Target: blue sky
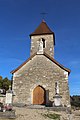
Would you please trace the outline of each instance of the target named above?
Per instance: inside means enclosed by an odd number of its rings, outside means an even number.
[[[55,49],[55,58],[58,62],[62,64],[66,67],[70,69],[71,69],[71,73],[69,77],[70,94],[73,95],[80,95],[80,0],[0,0],[0,75],[4,76],[2,77],[8,77],[10,80],[11,76],[10,71],[11,71],[18,66],[27,59],[30,55],[30,41],[29,34],[33,32],[37,26],[41,23],[42,19],[42,15],[40,13],[44,12],[48,13],[45,15],[45,20],[48,25],[55,33],[56,40],[54,41],[56,42]]]

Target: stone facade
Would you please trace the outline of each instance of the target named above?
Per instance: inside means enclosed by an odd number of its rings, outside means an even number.
[[[55,94],[55,82],[58,81],[59,83],[59,90],[61,97],[62,95],[62,100],[61,100],[63,107],[64,105],[66,106],[70,106],[69,90],[68,83],[68,72],[66,72],[50,60],[43,55],[37,55],[35,56],[27,63],[20,69],[16,72],[15,73],[13,80],[13,86],[14,84],[13,89],[15,94],[14,101],[14,102],[18,102],[28,104],[33,104],[33,92],[34,88],[38,86],[39,85],[43,87],[47,91],[46,97],[46,104],[51,103],[49,102],[53,102],[53,97]],[[49,93],[49,96],[47,96],[48,95]]]
[[[44,51],[48,54],[53,57],[54,55],[54,39],[52,34],[50,35],[43,35],[31,36],[31,50],[30,54],[33,55],[36,51],[37,53],[39,45],[39,41],[42,37],[45,41],[45,46]]]
[[[38,29],[35,33],[35,35],[31,35],[31,54],[30,58],[26,61],[20,66],[16,69],[12,71],[13,77],[13,91],[14,95],[15,95],[13,99],[13,103],[23,103],[29,105],[33,104],[33,93],[34,89],[39,85],[44,93],[43,89],[44,90],[46,91],[45,96],[45,105],[52,105],[54,101],[54,97],[57,90],[57,92],[61,97],[61,105],[64,106],[70,107],[70,98],[69,91],[68,80],[68,76],[70,72],[70,70],[65,68],[53,59],[54,53],[54,39],[53,34],[50,30],[45,23],[42,22]],[[45,41],[45,47],[41,48],[41,52],[38,48],[43,46],[39,46],[39,41],[40,39],[44,39]],[[36,35],[40,30],[45,32],[43,33],[45,34],[41,33]],[[57,87],[58,88],[56,91],[55,87],[56,83],[58,84]],[[47,33],[46,35],[47,30],[49,33],[49,34]],[[45,54],[46,52],[47,54],[47,55]],[[43,27],[43,30],[40,29],[42,29]],[[40,27],[41,25],[41,28]]]

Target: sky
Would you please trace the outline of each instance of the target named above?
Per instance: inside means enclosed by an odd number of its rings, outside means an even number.
[[[0,74],[3,78],[7,77],[11,80],[11,71],[16,68],[27,59],[30,57],[30,39],[29,35],[36,29],[41,22],[43,18],[43,16],[41,13],[45,12],[44,20],[45,20],[47,24],[50,28],[55,34],[55,44],[56,42],[55,49],[55,56],[54,58],[60,63],[71,70],[71,72],[69,76],[69,81],[70,95],[80,95],[80,0],[0,0]]]

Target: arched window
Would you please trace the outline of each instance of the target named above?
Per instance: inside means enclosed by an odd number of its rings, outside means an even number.
[[[45,47],[45,39],[42,38],[43,46],[44,49]]]

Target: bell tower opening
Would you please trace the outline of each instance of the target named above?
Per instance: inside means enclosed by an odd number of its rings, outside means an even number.
[[[45,40],[46,39],[42,38],[43,46],[43,48],[47,47],[45,45]]]
[[[45,42],[46,42],[44,38],[40,38],[37,42],[38,42],[38,49],[37,54],[43,54],[44,52],[45,46],[46,48]]]

